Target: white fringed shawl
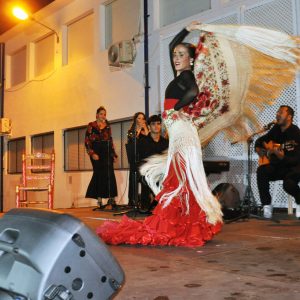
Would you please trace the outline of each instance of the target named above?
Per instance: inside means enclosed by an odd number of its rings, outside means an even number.
[[[198,55],[195,60],[194,73],[199,86],[200,92],[206,91],[212,103],[210,106],[202,107],[198,113],[194,103],[189,109],[189,113],[194,111],[194,121],[199,130],[199,134],[202,144],[207,142],[211,139],[221,130],[225,131],[230,138],[242,140],[249,135],[248,123],[253,130],[257,130],[257,109],[263,109],[265,105],[272,105],[283,89],[294,81],[296,72],[300,69],[300,38],[290,36],[282,32],[251,26],[215,25],[202,24],[197,27],[205,34],[200,39],[198,46]]]
[[[169,170],[171,166],[178,180],[178,185],[171,190],[167,188],[164,193],[160,196],[159,200],[163,207],[168,206],[175,197],[181,200],[183,209],[181,213],[189,214],[190,210],[190,192],[201,209],[205,212],[208,222],[215,225],[218,222],[222,222],[222,213],[219,201],[213,196],[207,182],[206,176],[203,165],[202,156],[202,152],[197,130],[193,124],[186,119],[178,119],[168,128],[170,137],[169,144],[169,149],[167,155],[156,155],[151,157],[140,169],[141,174],[144,175],[147,182],[155,194],[159,193],[161,189],[161,184],[169,174]]]

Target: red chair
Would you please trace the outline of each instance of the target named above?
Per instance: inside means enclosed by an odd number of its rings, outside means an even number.
[[[16,207],[28,207],[31,205],[39,204],[43,204],[47,203],[48,209],[53,209],[54,185],[55,154],[39,153],[32,154],[22,154],[22,184],[16,186]],[[48,195],[47,200],[43,201],[37,200],[28,201],[28,192],[44,192],[46,191]]]

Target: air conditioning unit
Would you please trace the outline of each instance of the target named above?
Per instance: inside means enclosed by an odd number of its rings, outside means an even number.
[[[0,134],[10,134],[11,132],[11,120],[7,118],[1,118],[0,121]]]
[[[135,55],[134,51],[134,43],[130,40],[125,40],[114,44],[109,47],[108,52],[108,62],[109,66],[117,67],[121,67],[123,65],[128,65],[133,64]]]

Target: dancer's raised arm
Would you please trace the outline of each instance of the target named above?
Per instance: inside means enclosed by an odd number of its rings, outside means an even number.
[[[199,30],[199,28],[198,28],[201,23],[197,21],[192,21],[192,22],[179,32],[173,39],[170,43],[169,46],[169,52],[170,60],[174,75],[174,77],[176,76],[176,72],[175,67],[173,61],[173,53],[176,46],[181,43],[184,39],[191,31],[195,30]]]

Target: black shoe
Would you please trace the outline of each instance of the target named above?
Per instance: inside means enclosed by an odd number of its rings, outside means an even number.
[[[147,210],[140,209],[138,212],[141,214],[149,216],[153,214],[152,213],[151,211],[147,209]]]
[[[102,199],[98,199],[98,208],[101,209],[105,209],[105,208],[107,205],[108,204],[104,205],[103,206]]]
[[[110,205],[111,205],[112,209],[113,210],[117,210],[118,208],[114,198],[109,198],[107,204]]]
[[[127,206],[129,207],[127,208],[131,208],[135,207],[135,205],[133,201],[131,200],[129,200]]]

